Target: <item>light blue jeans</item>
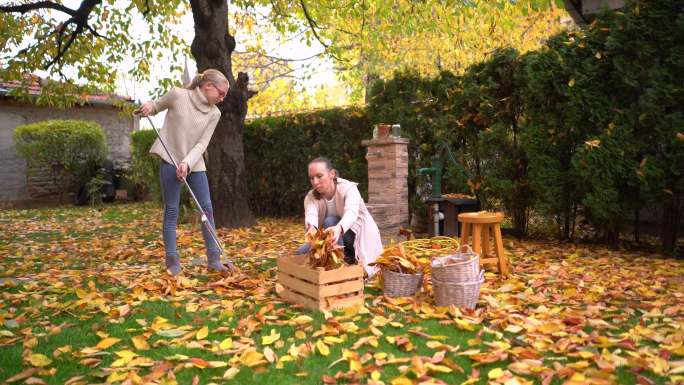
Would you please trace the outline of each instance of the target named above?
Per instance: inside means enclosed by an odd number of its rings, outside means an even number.
[[[164,203],[163,230],[163,237],[166,256],[178,256],[176,245],[176,231],[180,200],[180,193],[184,183],[176,177],[176,168],[172,165],[162,160],[160,168],[160,176],[162,195]],[[190,173],[186,179],[191,188],[198,200],[202,209],[212,226],[214,226],[213,210],[211,202],[208,181],[205,171]],[[220,249],[205,226],[202,226],[202,232],[208,256],[220,254]]]

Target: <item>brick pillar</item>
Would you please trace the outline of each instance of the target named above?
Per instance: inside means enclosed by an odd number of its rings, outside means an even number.
[[[398,238],[398,232],[400,227],[408,228],[408,139],[388,137],[361,141],[367,149],[366,159],[368,163],[368,207],[378,225],[383,239]]]

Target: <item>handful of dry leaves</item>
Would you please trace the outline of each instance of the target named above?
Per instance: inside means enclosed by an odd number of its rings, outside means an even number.
[[[382,253],[375,262],[368,264],[377,266],[383,269],[406,274],[415,274],[424,271],[425,265],[413,255],[405,251],[403,244],[394,245],[384,249]]]
[[[310,249],[307,254],[308,264],[311,268],[315,268],[322,267],[326,270],[336,269],[342,264],[344,255],[344,246],[333,244],[332,239],[334,234],[332,229],[319,229],[314,233],[308,233],[306,236],[306,242],[310,245]]]

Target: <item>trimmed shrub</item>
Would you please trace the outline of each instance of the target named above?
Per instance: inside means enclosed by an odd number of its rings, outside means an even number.
[[[106,159],[108,152],[105,134],[101,126],[95,122],[75,120],[50,120],[16,127],[13,136],[18,154],[26,160],[29,174],[41,170],[45,170],[51,178],[54,185],[58,186],[61,202],[65,195],[71,192],[78,186],[89,181],[83,180]]]
[[[159,176],[160,158],[149,153],[150,148],[156,139],[155,131],[151,130],[141,130],[131,133],[131,164],[128,176],[136,185],[136,198],[150,197],[155,200],[161,201],[161,193]]]

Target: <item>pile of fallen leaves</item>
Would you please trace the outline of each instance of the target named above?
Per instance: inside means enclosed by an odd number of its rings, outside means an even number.
[[[399,244],[397,245],[392,245],[384,249],[382,253],[375,262],[374,262],[369,265],[377,266],[384,270],[388,270],[405,274],[415,274],[424,271],[427,266],[425,262],[420,260],[415,255],[406,252],[403,244]]]
[[[306,242],[310,245],[310,249],[307,255],[308,260],[307,264],[312,268],[322,267],[326,270],[331,270],[340,267],[343,261],[344,251],[344,247],[333,242],[333,238],[334,234],[332,229],[319,229],[313,233],[307,233],[306,238]]]
[[[443,198],[460,199],[475,199],[475,197],[471,195],[459,193],[448,193],[442,195]]]

